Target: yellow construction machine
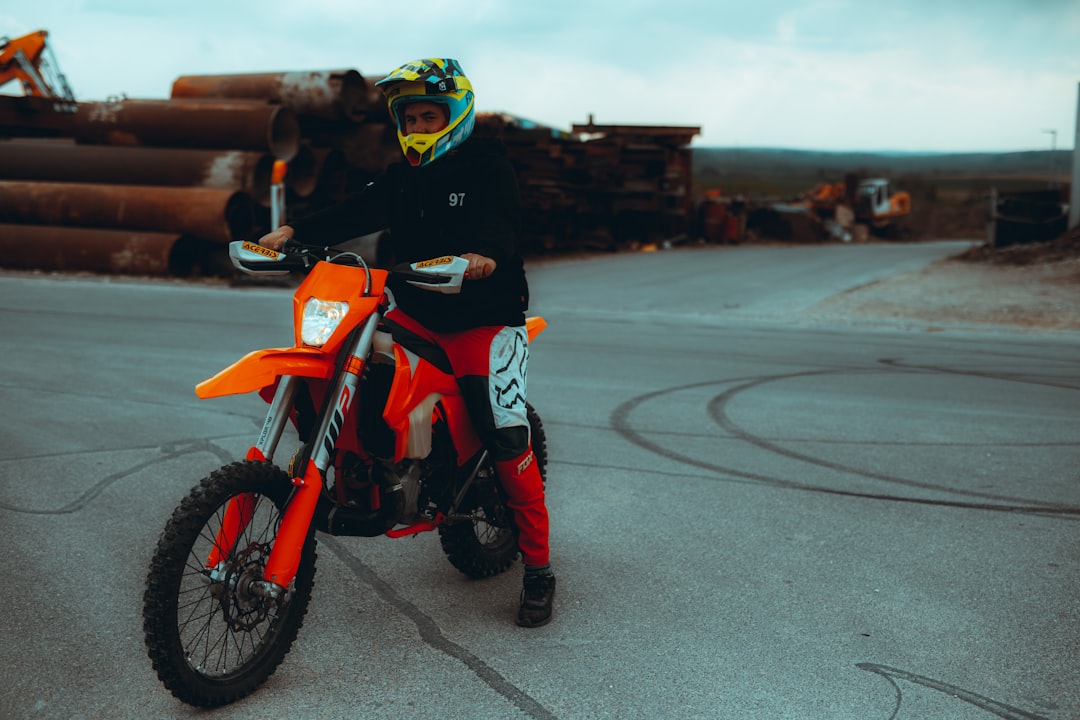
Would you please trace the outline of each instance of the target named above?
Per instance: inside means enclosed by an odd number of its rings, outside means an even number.
[[[856,221],[865,223],[876,229],[881,229],[898,220],[909,215],[911,211],[911,198],[908,192],[895,189],[888,179],[881,178],[864,179],[859,182],[854,210]]]
[[[911,197],[909,192],[896,189],[887,178],[862,178],[850,173],[843,182],[819,184],[803,195],[804,203],[812,215],[820,221],[827,223],[838,235],[841,231],[853,233],[855,239],[860,240],[870,233],[890,237],[903,234],[898,227],[898,222],[911,213]]]
[[[66,78],[60,71],[47,41],[48,31],[41,30],[13,39],[6,37],[0,38],[0,88],[12,81],[19,81],[26,96],[50,98],[73,103],[75,98]]]

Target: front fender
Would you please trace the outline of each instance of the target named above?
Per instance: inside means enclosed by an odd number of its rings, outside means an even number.
[[[201,399],[253,392],[271,386],[280,376],[296,376],[328,380],[334,372],[334,358],[317,348],[295,348],[260,349],[250,353],[212,377],[198,384],[195,389],[197,396]]]

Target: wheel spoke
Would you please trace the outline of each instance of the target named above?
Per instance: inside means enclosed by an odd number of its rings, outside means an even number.
[[[210,707],[228,703],[251,692],[275,670],[296,637],[309,602],[315,563],[314,536],[302,548],[301,567],[283,601],[267,598],[252,590],[261,581],[292,488],[284,472],[268,463],[243,461],[226,466],[201,482],[175,511],[159,542],[148,576],[143,613],[147,646],[160,680],[180,699],[195,706]]]

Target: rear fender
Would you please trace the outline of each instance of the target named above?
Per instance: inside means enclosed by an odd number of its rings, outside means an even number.
[[[526,323],[525,323],[529,341],[531,341],[546,328],[547,324],[543,317],[539,316],[526,317]]]
[[[328,380],[334,372],[334,358],[320,349],[295,347],[253,351],[214,376],[196,385],[196,395],[203,399],[253,392],[272,386],[281,376],[295,376]]]

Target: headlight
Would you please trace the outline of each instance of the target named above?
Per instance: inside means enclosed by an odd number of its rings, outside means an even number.
[[[301,325],[301,339],[304,344],[309,346],[320,347],[328,340],[347,313],[350,305],[346,302],[329,302],[320,300],[316,298],[310,298],[305,302]]]

